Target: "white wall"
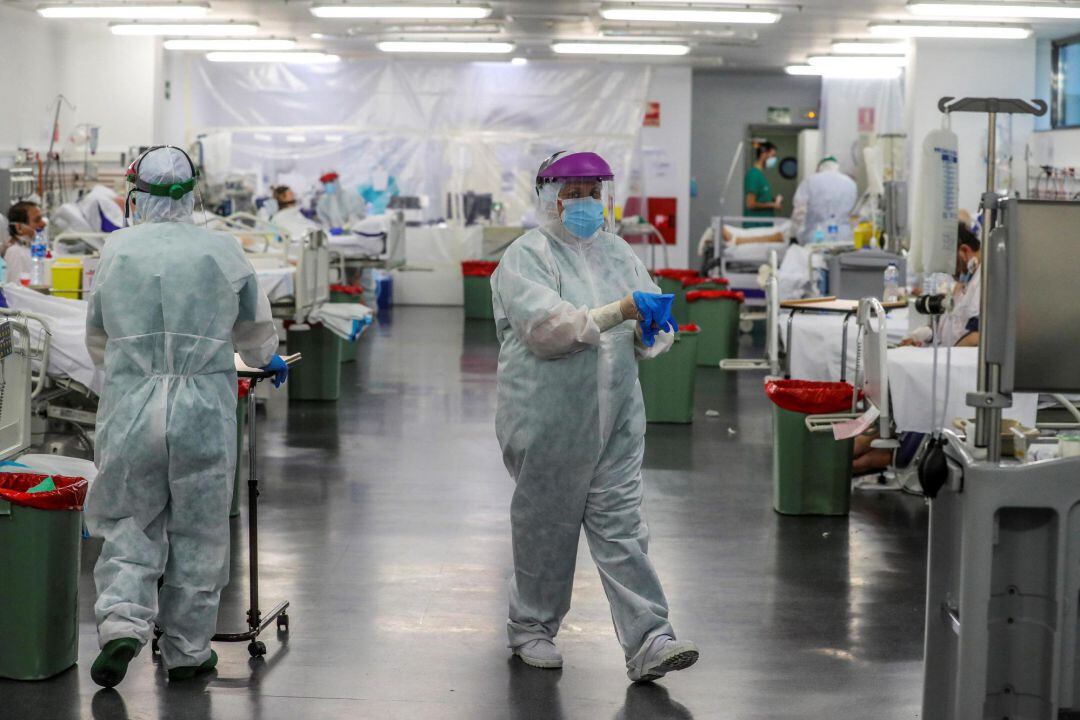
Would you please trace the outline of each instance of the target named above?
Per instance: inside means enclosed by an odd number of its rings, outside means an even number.
[[[0,45],[3,49],[3,60],[0,64],[0,88],[5,99],[0,126],[0,153],[9,153],[19,147],[28,147],[43,154],[48,149],[56,97],[62,93],[76,108],[62,110],[60,118],[61,139],[66,139],[78,123],[100,124],[99,153],[125,151],[129,146],[153,142],[155,77],[158,69],[159,43],[151,38],[114,37],[102,21],[46,20],[31,12],[0,5]]]
[[[1035,96],[1036,43],[1034,39],[1018,41],[920,40],[912,42],[907,73],[906,121],[912,172],[909,198],[917,198],[921,167],[921,147],[923,139],[928,132],[941,126],[943,118],[936,105],[942,96],[1023,98],[1029,99]],[[988,125],[986,115],[974,113],[955,113],[950,124],[959,139],[959,207],[976,213],[980,196],[985,190],[985,150]],[[1012,119],[1012,166],[1013,188],[1023,189],[1026,169],[1025,147],[1033,128],[1033,117],[1017,115]]]
[[[672,265],[682,266],[689,253],[690,233],[690,191],[692,88],[692,72],[690,67],[654,67],[647,99],[661,103],[661,123],[659,127],[643,127],[641,140],[646,178],[646,192],[652,197],[673,197],[677,199],[677,215],[676,219],[677,245],[668,247]]]

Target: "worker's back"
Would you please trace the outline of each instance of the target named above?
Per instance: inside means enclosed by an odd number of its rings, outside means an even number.
[[[115,232],[110,238],[103,253],[92,298],[91,316],[96,314],[109,339],[106,368],[110,373],[132,363],[126,370],[152,374],[200,374],[233,370],[233,329],[242,313],[253,317],[258,284],[248,281],[254,272],[235,239],[228,235],[208,231],[187,222],[148,223]]]
[[[820,228],[826,235],[831,218],[838,224],[841,240],[850,241],[852,235],[848,217],[858,200],[858,193],[855,181],[838,170],[828,170],[822,172],[818,172],[805,180],[807,197],[806,220],[799,238],[803,244],[811,242],[815,232]]]

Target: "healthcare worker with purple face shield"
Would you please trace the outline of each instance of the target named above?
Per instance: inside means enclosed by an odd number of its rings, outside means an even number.
[[[516,483],[511,512],[515,572],[510,584],[509,646],[527,665],[544,668],[562,667],[562,658],[553,641],[570,604],[579,536],[583,527],[609,601],[615,629],[627,660],[628,676],[635,681],[651,681],[694,664],[699,654],[693,643],[676,640],[660,581],[647,555],[648,530],[641,510],[645,417],[636,361],[663,353],[671,347],[677,327],[670,314],[672,295],[663,295],[629,245],[609,229],[613,214],[611,168],[599,155],[587,152],[553,155],[541,167],[536,180],[539,225],[509,246],[492,279],[494,313],[501,346],[498,375],[497,433],[507,467]]]

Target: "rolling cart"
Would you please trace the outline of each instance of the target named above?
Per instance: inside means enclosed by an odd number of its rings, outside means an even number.
[[[267,651],[265,643],[258,639],[263,630],[275,622],[278,632],[287,633],[289,628],[288,600],[281,601],[264,615],[260,609],[258,563],[258,507],[257,448],[255,428],[256,411],[255,388],[259,382],[271,378],[274,373],[246,367],[236,358],[238,378],[249,380],[250,386],[247,396],[248,449],[249,473],[248,479],[249,605],[247,613],[247,630],[242,632],[214,634],[212,642],[248,642],[248,652],[253,657],[262,657]],[[301,356],[297,354],[284,358],[290,369],[299,363]],[[152,651],[157,654],[160,629],[155,629],[155,637],[152,643]]]

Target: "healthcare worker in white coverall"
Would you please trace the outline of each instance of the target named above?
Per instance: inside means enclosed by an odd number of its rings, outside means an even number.
[[[553,641],[570,604],[578,542],[582,525],[600,575],[632,681],[651,681],[694,664],[699,654],[693,643],[675,640],[662,587],[647,555],[648,530],[641,510],[645,415],[637,368],[638,359],[656,356],[671,347],[677,327],[670,315],[671,295],[663,295],[628,244],[603,226],[613,215],[610,188],[613,174],[607,163],[595,153],[557,154],[543,164],[537,178],[539,228],[527,232],[509,247],[491,279],[497,332],[501,345],[498,374],[497,433],[507,467],[516,482],[511,508],[514,572],[510,587],[508,631],[510,648],[529,666],[558,669],[563,660]]]
[[[95,608],[101,652],[90,671],[94,682],[109,688],[122,681],[130,661],[152,637],[155,622],[163,631],[159,648],[171,682],[214,669],[216,657],[209,645],[216,626],[219,596],[228,579],[230,504],[236,455],[236,376],[234,349],[248,366],[276,370],[275,385],[287,377],[286,364],[275,353],[278,340],[267,299],[259,288],[254,270],[234,237],[195,226],[192,221],[196,172],[190,158],[178,147],[151,147],[128,171],[136,225],[113,232],[102,254],[88,308],[86,345],[94,362],[105,370],[105,383],[98,414],[96,458],[99,473],[87,499],[86,518],[90,532],[105,539],[94,575],[98,595]]]
[[[800,244],[807,245],[813,242],[815,234],[819,231],[827,238],[829,224],[836,223],[840,240],[848,243],[852,242],[853,233],[849,217],[859,197],[856,182],[843,173],[836,158],[828,155],[819,162],[816,173],[802,181],[799,185],[793,199],[792,221]]]

